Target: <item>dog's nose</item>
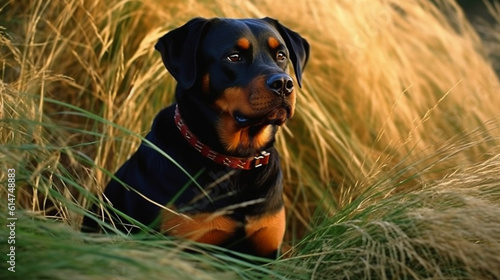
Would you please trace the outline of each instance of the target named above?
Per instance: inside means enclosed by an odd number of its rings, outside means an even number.
[[[280,96],[287,96],[291,94],[293,90],[294,87],[292,78],[289,75],[285,74],[276,74],[271,76],[270,76],[267,81],[267,86],[274,92]]]

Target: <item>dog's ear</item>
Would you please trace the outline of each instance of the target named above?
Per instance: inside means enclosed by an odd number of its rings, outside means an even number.
[[[169,32],[159,39],[155,47],[161,54],[163,62],[167,69],[171,74],[184,89],[188,89],[192,87],[197,76],[197,53],[201,38],[209,20],[202,18],[194,18],[182,26]]]
[[[300,88],[301,82],[302,73],[308,61],[309,55],[309,43],[297,33],[291,30],[284,26],[276,20],[268,17],[261,19],[269,23],[276,28],[282,37],[285,41],[287,47],[290,53],[290,58],[294,66],[295,74]]]

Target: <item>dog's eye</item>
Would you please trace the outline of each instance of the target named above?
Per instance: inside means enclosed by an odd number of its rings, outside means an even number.
[[[284,61],[286,59],[286,55],[285,53],[280,51],[280,52],[277,53],[276,57],[277,61]]]
[[[240,54],[238,53],[234,53],[230,55],[227,57],[227,61],[228,60],[232,62],[237,62],[242,60],[242,58]]]

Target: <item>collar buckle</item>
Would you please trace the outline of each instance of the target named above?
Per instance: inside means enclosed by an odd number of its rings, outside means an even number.
[[[269,161],[270,153],[266,151],[262,151],[260,155],[255,157],[254,156],[253,163],[253,167],[256,168],[260,167],[263,165],[267,165]]]

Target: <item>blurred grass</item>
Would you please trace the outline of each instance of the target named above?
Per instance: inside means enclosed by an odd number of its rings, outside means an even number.
[[[18,213],[19,279],[67,278],[68,272],[76,278],[167,279],[259,278],[316,279],[347,279],[439,278],[478,279],[499,278],[498,261],[500,234],[494,226],[499,224],[499,130],[500,84],[488,57],[499,57],[500,31],[484,24],[492,38],[485,46],[453,1],[343,1],[282,1],[279,5],[271,1],[129,1],[33,1],[0,2],[0,169],[16,168]],[[298,98],[297,114],[279,134],[278,144],[285,172],[285,197],[288,214],[286,244],[288,258],[263,267],[247,264],[212,248],[213,254],[185,254],[181,249],[192,244],[177,245],[163,236],[118,237],[92,237],[77,232],[85,209],[100,193],[115,170],[134,152],[156,113],[172,101],[175,82],[167,73],[153,47],[158,37],[195,16],[274,17],[306,37],[312,46],[311,57]],[[500,7],[491,5],[490,10],[499,23]],[[0,210],[6,216],[5,199],[1,199]],[[5,186],[6,174],[1,170],[0,181]],[[5,198],[6,192],[2,187],[0,196]]]

